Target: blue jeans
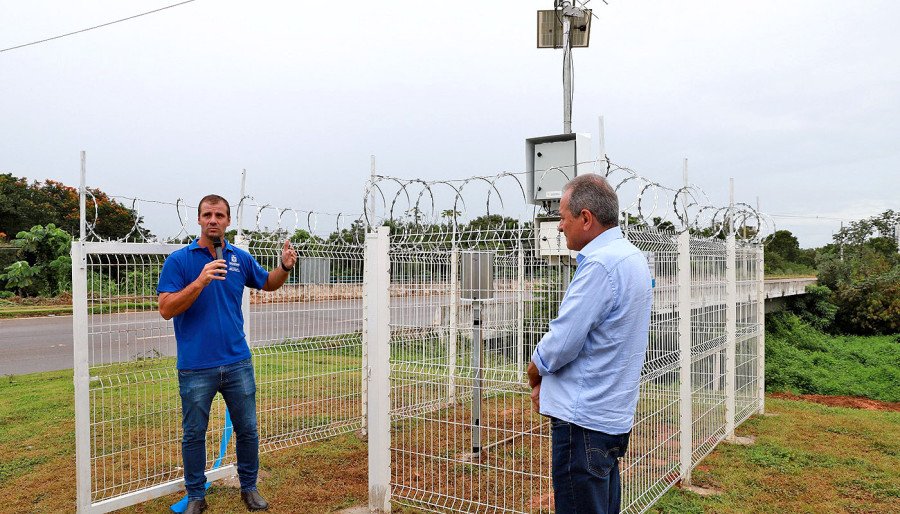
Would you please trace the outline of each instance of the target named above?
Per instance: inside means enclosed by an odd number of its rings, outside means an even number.
[[[613,435],[587,429],[565,421],[551,418],[552,452],[552,475],[556,514],[618,514],[621,508],[621,483],[619,465],[619,460],[626,452],[630,433]]]
[[[258,437],[255,394],[256,386],[251,358],[233,364],[211,368],[194,370],[179,370],[178,374],[183,417],[182,424],[183,430],[182,451],[186,489],[189,499],[201,499],[205,497],[205,484],[206,450],[205,439],[212,401],[216,393],[220,392],[228,407],[234,430],[238,474],[242,491],[256,490],[258,471]]]

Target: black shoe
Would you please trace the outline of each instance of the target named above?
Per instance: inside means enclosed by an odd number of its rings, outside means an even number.
[[[190,500],[187,505],[184,514],[199,514],[206,510],[208,506],[204,498],[200,500]]]
[[[257,490],[253,490],[249,491],[241,491],[241,498],[249,511],[268,511],[269,505],[265,499],[260,494]]]

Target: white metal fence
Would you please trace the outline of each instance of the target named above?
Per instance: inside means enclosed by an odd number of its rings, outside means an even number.
[[[389,484],[374,484],[390,490],[393,502],[420,510],[442,512],[552,512],[549,423],[532,411],[524,368],[555,312],[573,268],[568,262],[551,264],[535,255],[531,230],[496,227],[451,238],[411,232],[408,226],[389,236],[380,234],[386,254],[379,258],[390,263],[390,298],[389,320],[380,321],[389,337],[389,359],[369,361],[374,376],[379,366],[389,367],[391,412],[384,438],[369,437],[371,465],[390,467]],[[722,440],[733,435],[735,426],[762,408],[762,255],[761,246],[728,238],[698,238],[652,229],[630,229],[626,236],[648,256],[655,282],[650,339],[641,381],[641,392],[629,452],[623,463],[623,505],[627,512],[643,512],[678,480],[690,480],[690,470]],[[477,346],[472,303],[460,296],[460,255],[472,249],[491,252],[494,264],[495,297],[481,302],[481,348]],[[372,412],[371,424],[387,423]]]
[[[276,293],[246,292],[242,312],[255,363],[261,451],[270,451],[359,429],[369,437],[370,507],[387,510],[392,502],[430,512],[552,512],[549,423],[532,411],[524,369],[554,315],[574,269],[570,259],[538,257],[532,224],[490,214],[492,195],[503,200],[497,181],[479,177],[451,186],[449,209],[423,223],[420,208],[430,199],[433,213],[438,212],[432,185],[415,195],[399,180],[410,206],[406,216],[395,216],[396,196],[384,218],[392,232],[369,216],[322,238],[280,227],[286,211],[275,211],[278,229],[264,237],[258,232],[236,238],[269,270],[277,265],[282,237],[293,236],[300,259],[287,284]],[[628,455],[623,463],[624,503],[627,512],[643,512],[679,479],[689,481],[691,469],[738,425],[763,407],[762,248],[758,243],[727,238],[690,236],[698,226],[681,212],[682,230],[625,223],[627,237],[647,255],[655,283],[650,339],[641,381],[641,393]],[[182,244],[91,241],[85,234],[73,244],[77,490],[79,512],[104,512],[182,489],[181,419],[172,324],[161,319],[156,310],[156,285],[164,258]],[[472,251],[491,254],[493,293],[489,299],[470,300],[462,293],[462,257]],[[460,222],[464,185],[487,182],[486,215],[465,225]],[[217,460],[225,407],[218,398],[213,407],[208,435],[208,467]],[[233,450],[228,451],[210,479],[233,473]],[[695,208],[697,220],[711,210],[685,200],[682,209]],[[718,209],[709,217],[712,227],[726,217]],[[257,207],[256,229],[268,206]],[[639,182],[630,174],[616,188]],[[650,187],[639,183],[641,196]],[[677,189],[676,200],[688,193]]]
[[[77,486],[78,507],[80,512],[105,512],[182,489],[181,411],[175,362],[175,341],[172,323],[161,318],[155,307],[157,279],[166,256],[184,245],[87,241],[73,243],[73,278],[75,357]],[[261,452],[313,441],[362,428],[362,246],[342,240],[294,244],[300,259],[287,284],[275,292],[246,292],[243,309],[247,339],[252,349],[257,381],[257,405]],[[218,396],[211,412],[207,443],[207,467],[219,458],[219,442],[223,433],[225,406]],[[277,266],[281,243],[250,240],[243,244],[267,270]],[[210,479],[233,474],[233,447],[229,447],[218,469],[208,472]]]

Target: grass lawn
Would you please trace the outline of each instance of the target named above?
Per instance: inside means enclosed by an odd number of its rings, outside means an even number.
[[[721,496],[705,497],[675,489],[667,493],[652,511],[684,513],[703,512],[900,512],[900,412],[862,410],[827,406],[801,401],[769,398],[766,409],[775,416],[755,417],[737,429],[740,436],[755,435],[757,444],[747,447],[722,445],[694,471],[694,484],[722,490]],[[0,378],[0,497],[4,497],[2,512],[72,513],[75,503],[73,394],[71,372],[66,371]],[[327,441],[263,454],[260,459],[265,476],[259,487],[273,504],[272,512],[309,513],[328,512],[366,503],[367,491],[366,445],[350,433]],[[211,512],[243,512],[237,489],[215,484],[210,491]],[[130,508],[125,512],[163,512],[181,496],[172,495]]]

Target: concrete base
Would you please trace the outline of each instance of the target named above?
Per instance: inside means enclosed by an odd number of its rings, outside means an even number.
[[[681,489],[706,497],[713,496],[717,496],[723,494],[723,492],[719,490],[711,488],[706,488],[695,486],[681,486]]]
[[[726,443],[735,445],[748,446],[755,444],[755,437],[751,436],[745,437],[734,436],[736,437],[730,438],[725,440]]]
[[[367,506],[357,506],[355,507],[351,507],[337,512],[336,514],[371,514]]]
[[[472,453],[465,453],[457,454],[456,459],[465,462],[481,462],[482,458],[486,457],[486,451],[482,449],[481,453],[470,452]]]

